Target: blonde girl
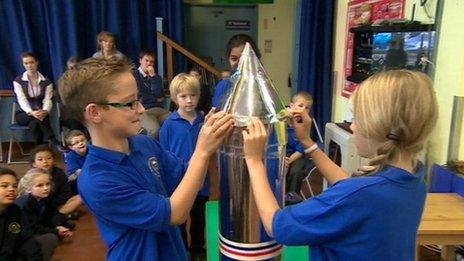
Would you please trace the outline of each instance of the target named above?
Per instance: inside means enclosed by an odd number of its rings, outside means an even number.
[[[414,260],[416,235],[425,202],[426,188],[424,181],[424,166],[414,158],[423,147],[437,120],[438,108],[431,81],[425,74],[403,70],[395,70],[380,73],[371,77],[361,84],[353,97],[354,121],[351,126],[356,147],[360,156],[372,159],[369,165],[361,168],[358,177],[352,177],[328,158],[308,135],[311,123],[309,116],[303,109],[289,110],[295,118],[302,118],[302,123],[293,120],[296,135],[305,149],[306,155],[312,159],[331,186],[320,195],[296,205],[280,209],[269,186],[262,158],[266,134],[263,124],[255,118],[243,134],[245,146],[245,155],[253,191],[261,219],[268,234],[274,236],[277,242],[287,245],[308,245],[311,249],[311,260]]]
[[[52,187],[51,177],[46,170],[38,168],[32,168],[20,180],[18,188],[20,195],[16,202],[20,208],[36,240],[40,243],[44,260],[50,260],[58,243],[58,237],[67,238],[72,237],[72,233],[68,228],[64,227],[66,220],[64,216],[58,212],[56,208],[51,207],[49,197]]]

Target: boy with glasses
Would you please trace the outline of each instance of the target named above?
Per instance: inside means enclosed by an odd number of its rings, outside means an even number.
[[[96,218],[102,236],[109,249],[107,260],[187,260],[186,251],[177,225],[183,224],[187,217],[205,177],[209,159],[224,138],[232,129],[232,117],[221,112],[209,116],[200,132],[194,153],[189,165],[169,152],[162,149],[158,142],[144,135],[137,135],[141,128],[140,119],[145,110],[138,100],[138,92],[136,82],[131,72],[132,67],[119,60],[89,59],[82,62],[73,70],[67,71],[59,81],[60,94],[64,104],[73,117],[85,123],[90,133],[92,144],[88,146],[87,157],[78,180],[78,188],[84,202]]]

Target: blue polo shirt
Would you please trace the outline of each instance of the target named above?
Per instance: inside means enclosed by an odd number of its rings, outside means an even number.
[[[228,91],[230,91],[231,87],[231,83],[229,79],[222,79],[216,86],[214,92],[214,94],[212,100],[212,106],[218,108],[221,104],[223,98]]]
[[[86,155],[81,155],[78,153],[72,150],[71,150],[65,154],[65,160],[67,168],[67,175],[70,175],[77,171],[78,169],[82,169],[83,166],[86,158]]]
[[[180,158],[186,161],[189,161],[194,152],[200,130],[203,125],[205,118],[201,112],[197,111],[197,116],[192,124],[188,121],[180,116],[176,110],[164,121],[159,134],[159,140],[163,148],[170,151]],[[207,176],[202,188],[199,192],[199,195],[204,196],[210,196],[209,187],[210,185],[209,176]]]
[[[414,176],[407,171],[389,166],[375,175],[347,179],[337,183],[318,196],[295,205],[279,210],[274,217],[273,224],[273,230],[276,241],[286,245],[308,245],[311,249],[311,260],[414,260],[415,254],[415,240],[426,197],[426,187],[424,181],[424,166],[420,167]]]
[[[88,154],[78,181],[79,192],[83,201],[95,217],[101,234],[109,249],[107,260],[187,260],[186,252],[178,226],[170,226],[171,208],[168,193],[174,189],[180,181],[186,169],[187,164],[162,148],[157,142],[145,135],[137,135],[129,139],[130,155],[105,149],[91,145],[88,148]]]
[[[299,152],[303,154],[304,154],[304,149],[299,141],[296,137],[295,135],[295,131],[292,127],[288,126],[287,131],[287,135],[288,139],[286,149],[286,156],[288,157],[292,155],[293,153],[298,151]]]

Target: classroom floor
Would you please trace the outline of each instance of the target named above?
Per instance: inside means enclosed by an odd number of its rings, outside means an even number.
[[[61,242],[57,248],[53,256],[52,261],[96,260],[105,260],[106,254],[106,248],[100,236],[94,219],[90,213],[83,207],[80,210],[81,216],[76,223],[76,227],[73,238],[69,241]],[[28,164],[13,164],[9,165],[5,164],[6,160],[7,147],[7,143],[3,143],[3,156],[4,162],[0,163],[0,167],[7,167],[14,170],[18,175],[20,177],[30,168]],[[420,252],[419,261],[436,261],[441,260],[440,255],[437,253],[421,247]],[[63,159],[59,159],[57,165],[60,167],[64,167]],[[29,157],[22,157],[26,161]],[[315,184],[315,188],[319,186],[319,184]]]

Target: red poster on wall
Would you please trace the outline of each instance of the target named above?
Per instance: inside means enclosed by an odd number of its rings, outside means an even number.
[[[350,28],[362,25],[372,24],[381,20],[387,20],[404,18],[404,6],[405,0],[353,0],[348,3],[348,9],[346,33],[347,34],[346,45],[346,51],[344,63],[344,80],[344,87],[341,94],[344,97],[349,98],[358,85],[345,79],[350,76],[352,72],[352,65],[354,37],[353,33],[349,32]]]

